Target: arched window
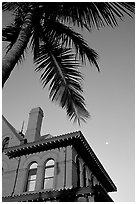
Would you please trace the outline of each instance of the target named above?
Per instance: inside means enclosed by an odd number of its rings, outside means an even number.
[[[77,187],[80,187],[80,164],[78,156],[77,156],[76,160],[77,172]]]
[[[83,186],[86,187],[86,168],[84,164],[83,169]]]
[[[44,178],[44,180],[43,189],[48,189],[53,188],[54,175],[54,171],[55,163],[53,159],[51,159],[47,161],[45,165]]]
[[[8,147],[9,139],[9,137],[8,137],[4,138],[4,139],[2,143],[2,153],[4,149]]]
[[[34,191],[35,189],[36,182],[37,172],[37,164],[38,163],[34,162],[30,165],[29,169],[28,174],[27,184],[26,191]]]

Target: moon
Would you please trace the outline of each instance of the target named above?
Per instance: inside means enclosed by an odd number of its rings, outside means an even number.
[[[107,142],[104,144],[108,145],[110,143]]]

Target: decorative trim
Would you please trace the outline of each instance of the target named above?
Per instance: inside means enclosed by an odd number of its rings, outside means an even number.
[[[3,152],[6,154],[11,158],[16,157],[27,154],[31,154],[35,152],[38,152],[45,151],[61,147],[65,147],[71,145],[73,145],[76,150],[81,157],[82,157],[82,155],[86,155],[86,163],[91,166],[91,162],[92,164],[92,169],[94,166],[94,172],[98,171],[98,176],[103,184],[109,192],[118,190],[116,188],[116,187],[111,179],[105,170],[95,154],[84,137],[80,131],[76,131],[78,132],[75,132],[63,135],[52,137],[53,138],[42,139],[38,141],[29,143],[27,144],[20,145],[15,147],[8,148]],[[81,148],[83,149],[81,156]]]
[[[92,196],[94,193],[94,189],[90,187],[84,187],[80,188],[68,188],[56,190],[50,191],[42,191],[30,193],[25,193],[17,195],[5,197],[2,198],[3,203],[4,202],[10,202],[31,201],[52,201],[54,200],[72,198],[70,197],[76,198],[83,195],[84,196],[88,195]]]

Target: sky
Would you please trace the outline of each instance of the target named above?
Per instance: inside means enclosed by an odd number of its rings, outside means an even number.
[[[135,88],[134,89],[135,75],[135,23],[134,18],[125,17],[123,21],[119,21],[119,26],[114,28],[106,27],[99,30],[92,30],[92,33],[83,32],[84,37],[88,42],[88,44],[99,54],[99,58],[98,62],[101,70],[100,74],[97,70],[95,66],[84,66],[80,69],[84,75],[83,87],[87,108],[91,115],[90,119],[80,127],[76,124],[74,124],[67,118],[65,110],[61,109],[58,105],[51,102],[48,98],[48,87],[44,89],[42,88],[39,77],[41,74],[33,72],[35,67],[32,61],[31,53],[29,52],[24,62],[15,67],[14,71],[5,85],[2,94],[2,113],[6,118],[17,130],[21,130],[23,121],[25,122],[23,132],[25,133],[28,121],[29,113],[32,108],[41,107],[44,113],[43,124],[42,122],[41,136],[49,133],[52,135],[60,135],[79,130],[81,131],[109,175],[117,187],[117,192],[111,193],[109,194],[115,202],[135,202],[135,129],[134,124],[135,100],[134,96]],[[2,21],[4,26],[10,19],[8,13],[4,13]],[[5,52],[3,49],[3,56]]]

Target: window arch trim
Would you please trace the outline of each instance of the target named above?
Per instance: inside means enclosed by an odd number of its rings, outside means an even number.
[[[46,159],[46,161],[44,163],[45,168],[47,164],[50,160],[54,161],[54,164],[49,165],[47,166],[51,166],[55,165],[55,159],[53,158],[50,158]]]

